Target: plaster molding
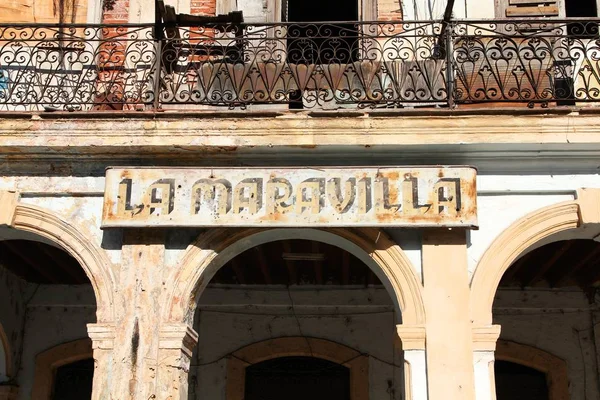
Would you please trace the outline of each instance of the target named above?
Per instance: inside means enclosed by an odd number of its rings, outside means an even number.
[[[197,344],[198,340],[198,333],[187,324],[164,324],[159,331],[159,349],[164,350],[180,350],[189,357],[191,357],[194,348]]]
[[[55,370],[61,366],[89,358],[93,358],[92,344],[90,338],[85,338],[56,346],[38,354],[35,359],[35,370],[34,381],[31,400],[51,400]]]
[[[549,400],[569,400],[569,386],[568,369],[566,361],[552,354],[531,346],[503,340],[498,340],[495,356],[496,360],[508,361],[532,368],[546,374],[549,392]]]
[[[492,324],[492,308],[495,295],[501,279],[506,271],[517,259],[533,249],[536,244],[559,233],[575,229],[581,226],[580,215],[580,205],[585,207],[587,203],[580,203],[576,201],[568,201],[540,209],[525,216],[515,222],[498,236],[487,249],[477,266],[471,284],[471,319],[476,326],[488,326]]]
[[[77,260],[88,277],[94,290],[97,304],[97,321],[102,322],[114,320],[114,292],[116,285],[116,281],[112,264],[104,252],[93,243],[91,234],[87,233],[83,227],[75,227],[49,211],[39,207],[17,202],[14,206],[14,215],[11,227],[15,229],[24,231],[38,235],[51,241],[66,251]],[[2,208],[13,203],[8,202],[0,204]],[[7,200],[3,196],[0,200]]]
[[[245,382],[245,370],[248,366],[272,359],[283,357],[298,356],[320,358],[345,366],[350,370],[350,399],[355,400],[369,400],[369,357],[355,350],[341,344],[322,339],[306,337],[284,337],[264,341],[252,344],[234,352],[227,360],[226,400],[238,400],[244,398]]]
[[[115,328],[115,324],[104,324],[94,323],[92,324],[87,324],[88,335],[92,341],[92,346],[95,351],[97,349],[102,350],[112,350],[114,347],[114,342],[116,335]]]
[[[404,351],[415,350],[425,350],[426,346],[426,331],[425,326],[417,326],[397,325],[396,327],[398,335],[402,343],[402,347]]]
[[[19,193],[12,191],[0,191],[0,226],[6,226],[10,227],[13,225],[15,210],[17,204],[19,200]]]
[[[343,241],[359,248],[362,254],[353,254],[360,258],[365,255],[372,260],[380,272],[394,302],[400,308],[403,324],[412,325],[425,325],[425,309],[422,296],[422,286],[414,268],[400,247],[381,230],[368,228],[352,229],[306,229],[216,228],[205,231],[194,243],[190,245],[178,264],[180,267],[169,278],[165,286],[172,289],[163,312],[162,321],[166,323],[189,322],[193,320],[196,304],[207,284],[221,266],[244,250],[263,243],[289,238],[302,238],[317,240],[315,236],[321,235]]]
[[[473,351],[489,351],[493,352],[496,348],[496,344],[500,335],[501,331],[501,325],[492,325],[488,326],[473,327]]]
[[[577,191],[577,202],[580,206],[580,219],[582,225],[596,225],[599,234],[600,232],[600,189],[596,188],[592,189],[582,188]]]

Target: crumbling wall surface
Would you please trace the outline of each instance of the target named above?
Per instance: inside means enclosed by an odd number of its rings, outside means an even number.
[[[38,354],[55,346],[87,337],[86,324],[95,322],[95,314],[96,308],[93,290],[89,285],[68,286],[64,285],[29,285],[34,286],[34,292],[27,303],[24,334],[23,339],[22,363],[18,378],[19,392],[19,400],[31,399],[31,391],[34,385],[35,359]]]
[[[189,400],[226,400],[225,385],[227,378],[227,359],[230,354],[248,345],[270,339],[294,336],[326,339],[349,347],[369,356],[369,381],[370,399],[390,398],[390,392],[403,393],[403,358],[395,339],[396,317],[386,289],[364,288],[359,287],[345,290],[292,288],[289,292],[282,288],[268,290],[252,289],[228,289],[208,288],[201,299],[194,325],[199,334],[199,342],[192,360],[189,394]]]
[[[0,323],[8,340],[9,351],[10,353],[11,366],[7,366],[7,370],[17,371],[20,365],[21,353],[25,315],[25,302],[30,289],[29,285],[23,280],[19,278],[0,265]],[[3,378],[0,370],[0,383]]]
[[[590,304],[586,295],[582,291],[574,289],[525,289],[501,289],[497,292],[494,307],[494,323],[502,326],[500,339],[506,340],[534,347],[550,353],[566,361],[568,366],[570,399],[596,400],[600,398],[598,386],[598,368],[596,360],[597,349],[594,340],[594,325],[591,313],[598,310],[598,303]]]

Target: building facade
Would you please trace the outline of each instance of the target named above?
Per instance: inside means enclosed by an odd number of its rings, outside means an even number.
[[[595,1],[465,0],[449,4],[440,1],[186,0],[161,1],[131,0],[43,1],[11,0],[0,6],[0,400],[100,399],[263,400],[275,399],[416,400],[600,400],[600,175],[600,61],[598,5]]]

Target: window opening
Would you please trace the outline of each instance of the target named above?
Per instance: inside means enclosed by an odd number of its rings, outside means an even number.
[[[288,26],[287,43],[287,61],[292,64],[348,64],[358,59],[358,23],[324,23],[322,22],[340,21],[344,22],[359,21],[359,5],[357,0],[282,0],[282,21],[289,22],[298,22]],[[290,94],[290,109],[302,109],[302,92],[298,90]]]
[[[246,368],[245,400],[279,400],[283,399],[290,400],[350,400],[350,373],[348,368],[336,363],[312,357],[282,357],[252,365]]]
[[[64,365],[57,368],[54,383],[54,389],[53,400],[82,400],[91,399],[92,395],[92,388],[94,368],[94,360],[90,358]]]
[[[513,362],[495,360],[496,400],[549,400],[549,394],[546,374],[537,370]]]

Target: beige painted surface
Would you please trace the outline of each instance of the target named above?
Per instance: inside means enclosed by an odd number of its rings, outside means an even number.
[[[469,297],[466,232],[460,230],[432,230],[423,232],[423,248],[422,252],[424,285],[424,294],[427,318],[426,330],[427,366],[429,400],[443,400],[452,399],[475,400],[473,357],[472,328],[468,313],[464,312],[469,309]]]

